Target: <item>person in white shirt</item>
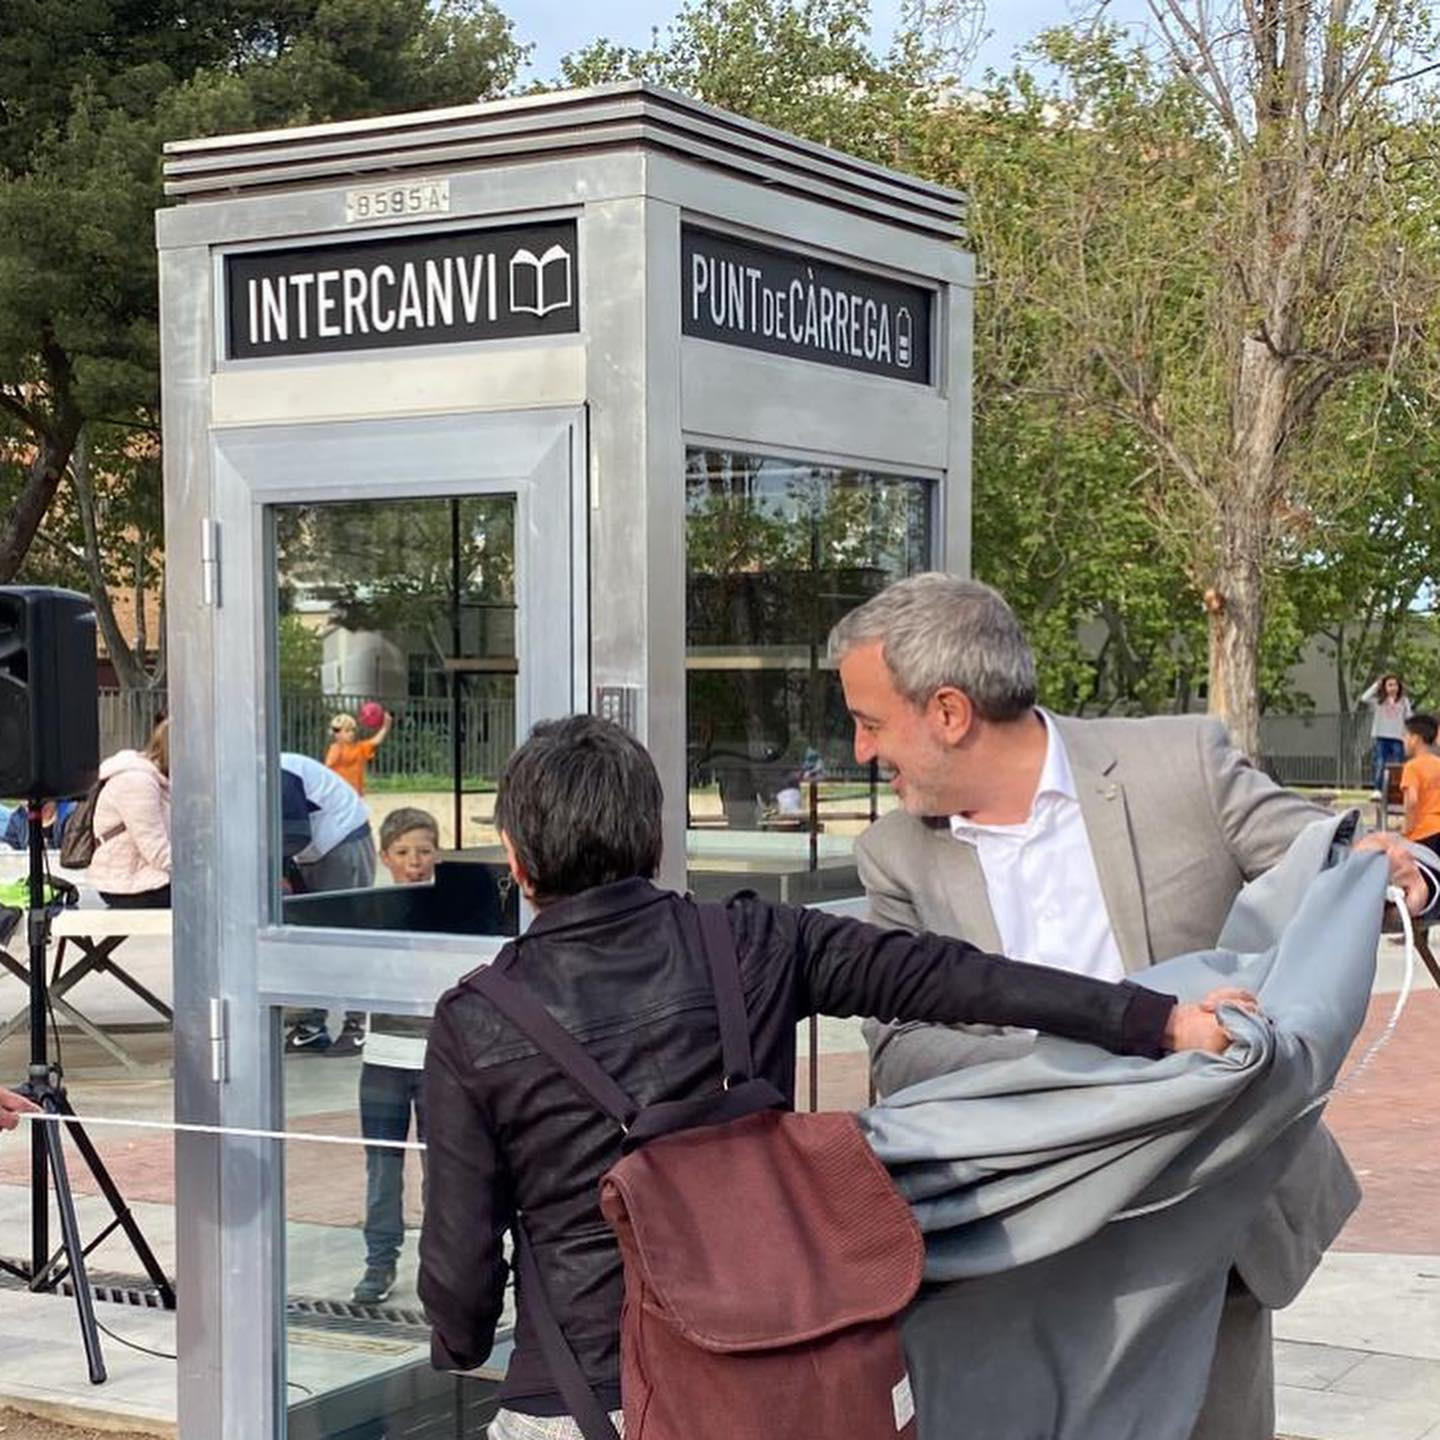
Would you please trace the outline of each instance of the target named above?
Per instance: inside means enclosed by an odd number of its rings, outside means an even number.
[[[369,813],[362,798],[348,782],[316,760],[302,754],[283,752],[280,757],[282,770],[299,780],[304,795],[309,827],[309,840],[288,855],[296,865],[306,893],[371,887],[376,871],[376,852]]]
[[[989,587],[939,573],[901,580],[843,619],[829,639],[855,729],[855,759],[884,767],[901,805],[860,837],[856,859],[875,922],[957,936],[1015,958],[1113,980],[1180,953],[1211,947],[1241,885],[1278,862],[1296,835],[1323,812],[1272,783],[1231,746],[1222,724],[1203,716],[1078,720],[1039,709],[1033,655],[1008,604]],[[1332,1138],[1322,1127],[1277,1188],[1272,1214],[1236,1247],[1235,1269],[1195,1440],[1274,1440],[1270,1311],[1292,1299],[1359,1199],[1358,1185]],[[1013,1057],[1035,1043],[1023,1032],[867,1023],[877,1084],[882,1094],[962,1066]],[[1417,915],[1433,907],[1437,884],[1397,837],[1375,835],[1358,843],[1388,852],[1392,877]]]
[[[1360,696],[1360,702],[1371,707],[1371,733],[1373,752],[1372,788],[1377,799],[1381,797],[1385,788],[1387,765],[1400,765],[1404,760],[1404,743],[1407,721],[1413,713],[1412,705],[1399,675],[1392,673],[1380,676]]]
[[[293,752],[281,752],[282,855],[288,886],[302,893],[369,888],[375,881],[376,851],[368,809],[360,796],[344,779],[313,758]],[[364,1020],[360,1012],[347,1012],[340,1034],[332,1038],[325,1009],[312,1008],[287,1013],[285,1051],[339,1057],[355,1055],[364,1043]]]

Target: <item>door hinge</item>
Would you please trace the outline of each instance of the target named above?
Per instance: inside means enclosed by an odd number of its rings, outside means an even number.
[[[202,519],[201,556],[202,584],[202,604],[218,609],[221,604],[221,593],[220,528],[218,522],[208,516]]]
[[[213,996],[210,1001],[209,1022],[210,1074],[213,1083],[222,1084],[228,1082],[228,1008],[226,999]]]

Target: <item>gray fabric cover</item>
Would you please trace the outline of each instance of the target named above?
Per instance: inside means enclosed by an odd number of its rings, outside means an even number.
[[[1319,1122],[1317,1099],[1328,1091],[1367,1011],[1382,913],[1387,864],[1381,856],[1351,854],[1336,838],[1347,818],[1318,821],[1302,832],[1280,864],[1249,884],[1236,899],[1216,950],[1181,956],[1131,978],[1192,1001],[1219,985],[1242,984],[1259,994],[1265,1015],[1226,1014],[1237,1042],[1220,1058],[1190,1052],[1147,1063],[1044,1037],[1018,1059],[973,1067],[907,1088],[861,1116],[867,1135],[914,1209],[927,1241],[927,1280],[933,1282],[913,1307],[904,1329],[924,1438],[947,1439],[969,1428],[1003,1440],[1186,1440],[1200,1407],[1231,1264],[1254,1220]]]

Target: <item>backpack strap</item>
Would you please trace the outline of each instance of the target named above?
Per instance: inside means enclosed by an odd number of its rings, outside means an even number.
[[[633,1101],[549,1012],[531,992],[491,964],[472,973],[468,980],[563,1073],[577,1089],[627,1131],[638,1110]],[[517,1215],[513,1229],[521,1295],[554,1384],[586,1440],[620,1440],[605,1408],[595,1395],[555,1315],[523,1221]]]
[[[471,974],[470,982],[518,1029],[561,1070],[576,1088],[627,1132],[640,1108],[572,1035],[559,1023],[531,992],[491,964]]]
[[[521,1293],[553,1381],[585,1440],[619,1440],[609,1414],[592,1389],[554,1314],[526,1231],[518,1216],[513,1227]]]
[[[754,1069],[748,1020],[741,985],[738,959],[726,907],[723,903],[697,905],[702,941],[715,996],[727,1089],[734,1084],[753,1079]]]

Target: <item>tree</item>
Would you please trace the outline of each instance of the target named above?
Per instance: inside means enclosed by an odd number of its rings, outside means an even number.
[[[878,58],[868,45],[869,10],[865,0],[687,0],[662,39],[657,32],[647,49],[618,47],[602,39],[562,60],[561,84],[587,85],[638,77],[690,94],[705,102],[865,158],[892,164],[903,161],[905,136],[926,100],[925,82],[931,57],[914,41],[904,37],[887,59]],[[947,0],[946,21],[966,8]]]
[[[1255,0],[1221,11],[1187,0],[1151,0],[1165,42],[1158,58],[1124,46],[1114,29],[1074,27],[1048,33],[1039,49],[1060,78],[1048,89],[1023,72],[933,116],[924,145],[926,170],[969,187],[978,242],[995,294],[985,334],[1013,319],[1015,331],[998,338],[1007,384],[1106,412],[1133,429],[1154,467],[1144,506],[1162,544],[1180,560],[1208,615],[1209,703],[1245,750],[1256,750],[1267,590],[1314,525],[1352,504],[1357,472],[1328,450],[1324,413],[1368,373],[1398,376],[1413,359],[1433,310],[1440,270],[1425,156],[1433,141],[1426,100],[1398,83],[1397,66],[1426,45],[1423,9],[1404,0]],[[1004,153],[1003,140],[1025,138],[1022,154]],[[995,213],[1019,194],[1023,212]]]
[[[1435,577],[1440,574],[1440,491],[1435,478],[1440,471],[1440,408],[1417,388],[1373,375],[1324,415],[1330,447],[1354,473],[1350,503],[1309,534],[1283,578],[1284,590],[1333,658],[1336,690],[1322,705],[1349,714],[1361,690],[1382,671],[1398,669],[1409,687],[1433,705],[1440,702],[1440,654],[1430,611]]]
[[[132,429],[140,443],[158,435],[158,356],[153,211],[162,202],[160,150],[167,139],[469,101],[498,93],[512,82],[524,53],[490,0],[446,0],[432,8],[422,0],[294,0],[282,7],[257,7],[252,0],[154,0],[142,6],[110,0],[9,0],[0,10],[0,410],[24,467],[9,466],[0,529],[0,584],[15,579],[67,473],[81,428],[89,421]]]

